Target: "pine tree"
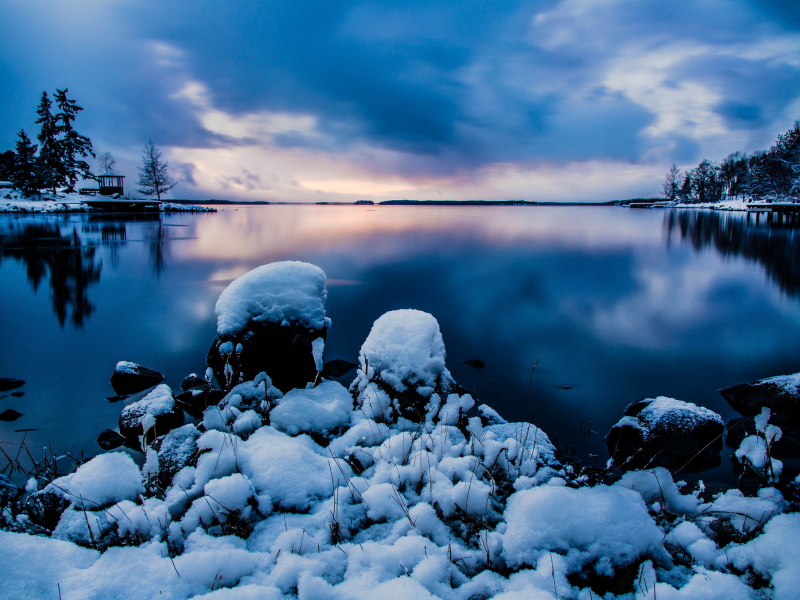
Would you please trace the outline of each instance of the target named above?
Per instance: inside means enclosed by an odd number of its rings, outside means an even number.
[[[41,126],[37,138],[39,142],[39,153],[37,159],[38,170],[42,179],[43,187],[52,189],[53,195],[57,194],[55,189],[66,182],[64,170],[61,158],[60,145],[57,137],[59,130],[57,121],[51,112],[51,102],[46,92],[43,92],[41,101],[37,110],[39,117],[35,123]]]
[[[16,152],[14,168],[11,180],[14,187],[26,196],[41,188],[41,179],[38,169],[35,156],[37,149],[37,145],[32,143],[24,130],[21,130],[18,135],[18,139],[16,142]]]
[[[73,192],[79,176],[86,178],[94,178],[86,161],[79,159],[94,155],[90,139],[74,130],[73,126],[77,113],[84,109],[76,105],[75,101],[67,98],[68,89],[56,90],[55,98],[60,112],[56,115],[56,119],[61,137],[59,141],[60,154],[67,186],[67,192]]]
[[[148,196],[157,196],[158,201],[161,202],[161,194],[165,193],[174,187],[177,183],[169,175],[167,162],[161,162],[161,151],[150,141],[145,145],[143,153],[143,166],[139,168],[138,192]]]

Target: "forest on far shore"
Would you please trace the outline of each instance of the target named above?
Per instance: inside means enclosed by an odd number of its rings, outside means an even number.
[[[800,197],[800,120],[796,120],[791,129],[779,136],[775,144],[767,150],[760,150],[749,154],[738,151],[731,154],[718,164],[705,159],[695,168],[682,172],[674,163],[666,176],[662,191],[667,200],[685,203],[714,203],[726,200],[737,200],[757,202],[797,202]]]

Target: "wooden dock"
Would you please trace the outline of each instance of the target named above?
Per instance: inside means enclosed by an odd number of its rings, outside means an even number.
[[[761,213],[766,213],[765,219],[766,223],[779,225],[784,224],[788,225],[790,224],[795,225],[800,223],[800,203],[754,203],[748,204],[747,221],[749,224],[751,217],[751,213],[755,213],[755,223],[759,224],[761,217]]]
[[[85,200],[81,203],[97,211],[112,212],[156,212],[160,211],[160,202],[152,200],[134,200],[119,198],[117,199],[104,198],[100,199]]]

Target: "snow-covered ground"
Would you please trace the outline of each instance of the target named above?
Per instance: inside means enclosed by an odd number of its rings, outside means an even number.
[[[482,407],[470,418],[475,399],[455,386],[445,366],[445,344],[433,315],[401,309],[379,317],[362,348],[359,374],[350,390],[331,380],[281,394],[265,373],[231,388],[219,405],[207,408],[200,428],[186,424],[143,449],[147,456],[141,470],[125,452],[104,453],[52,482],[28,481],[24,498],[33,505],[65,507],[51,536],[41,535],[29,514],[3,509],[0,536],[0,598],[208,598],[212,600],[280,599],[497,599],[604,598],[688,600],[794,599],[800,589],[800,517],[774,487],[764,487],[752,498],[735,489],[708,499],[679,482],[664,468],[630,472],[608,486],[562,458],[545,433],[530,423],[507,423],[493,409]],[[283,292],[292,273],[259,271],[229,292],[218,315],[223,325],[230,315],[256,317],[241,295],[265,298],[251,283],[275,279]],[[427,402],[417,423],[397,408],[412,390]],[[302,263],[282,263],[286,269],[306,269]],[[758,429],[767,432],[767,414]],[[315,316],[327,324],[324,309]]]
[[[2,189],[0,193],[0,213],[41,213],[64,212],[91,212],[92,209],[81,203],[94,198],[75,193],[71,194],[64,194],[60,193],[55,196],[50,193],[43,193],[40,200],[38,195],[26,196],[15,190]],[[171,212],[217,212],[214,208],[196,205],[189,205],[166,202],[162,202],[160,210]]]

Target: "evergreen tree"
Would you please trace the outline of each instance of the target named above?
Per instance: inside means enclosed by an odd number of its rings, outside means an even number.
[[[32,143],[24,130],[21,130],[18,135],[18,139],[16,142],[16,152],[14,168],[11,179],[13,186],[27,196],[41,188],[41,180],[35,155],[37,150],[37,145]]]
[[[61,159],[61,149],[57,136],[59,132],[58,124],[51,111],[51,102],[46,92],[43,92],[37,112],[39,117],[36,122],[41,126],[37,138],[39,142],[39,153],[37,159],[38,168],[44,188],[51,188],[54,196],[56,193],[56,188],[64,184],[66,180],[63,165]]]
[[[669,171],[665,177],[665,181],[663,185],[663,191],[665,199],[672,201],[676,201],[678,198],[680,190],[680,171],[674,162]]]
[[[90,139],[74,130],[73,125],[77,115],[83,109],[77,105],[75,101],[67,98],[68,89],[56,90],[55,99],[60,111],[56,116],[58,131],[61,136],[59,142],[60,154],[67,186],[67,192],[73,192],[79,176],[87,178],[94,178],[87,162],[80,159],[90,156],[95,157]]]
[[[680,201],[684,203],[689,203],[694,201],[694,184],[692,178],[691,172],[687,171],[684,175],[683,183],[682,183],[679,194]]]
[[[139,168],[138,192],[148,196],[157,196],[159,203],[161,200],[161,194],[165,193],[174,187],[177,183],[170,176],[168,172],[168,162],[161,162],[161,151],[150,141],[145,145],[143,153],[143,166]]]

